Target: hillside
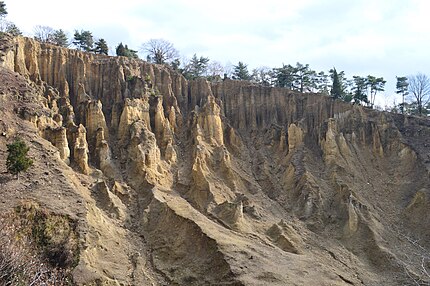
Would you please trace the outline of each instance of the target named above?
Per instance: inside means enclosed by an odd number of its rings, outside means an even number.
[[[21,219],[11,214],[24,206],[35,205],[49,217],[67,218],[61,226],[71,230],[66,237],[77,236],[78,244],[66,257],[78,257],[75,263],[58,263],[56,255],[51,255],[54,267],[67,268],[77,285],[406,285],[428,285],[430,265],[430,120],[380,112],[334,100],[320,95],[295,93],[287,89],[256,86],[246,82],[228,80],[210,83],[202,79],[190,81],[166,67],[128,58],[101,56],[39,43],[31,39],[3,35],[0,41],[0,211],[6,218]],[[6,172],[6,146],[18,135],[29,145],[35,165],[18,180]],[[64,238],[58,247],[63,254],[75,244]]]

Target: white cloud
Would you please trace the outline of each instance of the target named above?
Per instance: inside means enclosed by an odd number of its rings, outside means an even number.
[[[134,0],[121,2],[108,0],[86,1],[82,0],[66,1],[41,0],[37,1],[21,0],[5,0],[9,19],[17,24],[25,33],[31,34],[34,25],[47,25],[73,32],[74,29],[85,29],[93,31],[94,36],[106,39],[112,47],[122,41],[136,50],[144,42],[151,38],[163,38],[171,41],[186,57],[196,53],[224,63],[243,61],[251,68],[262,65],[274,67],[286,63],[309,63],[312,68],[326,71],[334,66],[346,71],[350,77],[354,74],[384,76],[388,81],[387,93],[394,94],[395,76],[412,74],[419,71],[430,74],[430,38],[427,37],[430,20],[428,14],[430,2],[423,0],[366,0],[356,1],[334,0],[297,0],[235,1],[228,0],[208,1],[186,0]]]

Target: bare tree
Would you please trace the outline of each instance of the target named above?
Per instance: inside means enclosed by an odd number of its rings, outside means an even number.
[[[270,86],[272,85],[273,77],[272,69],[268,67],[264,66],[260,66],[262,67],[258,67],[252,70],[252,81],[262,85],[265,86]]]
[[[417,235],[401,222],[397,222],[386,230],[391,233],[392,236],[398,238],[392,250],[398,267],[404,271],[403,273],[399,272],[398,274],[404,274],[398,277],[399,281],[404,280],[402,285],[407,285],[430,286],[430,252],[424,236]]]
[[[234,66],[233,65],[229,60],[225,65],[224,68],[224,78],[231,78],[233,73]]]
[[[418,115],[422,115],[423,111],[423,107],[430,102],[430,80],[425,74],[419,73],[408,77],[408,81],[409,85],[408,87],[409,93],[409,98],[416,102],[418,110]]]
[[[174,48],[173,44],[163,39],[151,39],[142,45],[141,51],[147,54],[147,59],[151,62],[158,64],[163,64],[168,63],[178,58],[179,55],[178,51]]]
[[[52,27],[46,26],[38,25],[33,28],[34,33],[34,37],[37,41],[45,43],[51,43],[53,40],[54,35],[55,31]]]
[[[211,80],[222,79],[222,77],[224,73],[224,68],[220,62],[216,61],[210,61],[207,68],[207,77]]]

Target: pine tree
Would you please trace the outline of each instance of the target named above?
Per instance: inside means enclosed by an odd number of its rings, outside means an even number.
[[[137,51],[130,49],[129,49],[127,45],[124,46],[121,41],[121,43],[116,47],[116,55],[119,56],[123,56],[133,58],[138,58]]]
[[[9,173],[17,175],[19,179],[19,172],[26,171],[29,167],[33,165],[33,161],[29,158],[27,156],[29,149],[23,140],[18,137],[12,144],[8,144],[7,147],[8,155],[6,163],[7,169]]]
[[[357,104],[363,103],[368,104],[369,102],[367,94],[367,88],[368,84],[367,79],[366,77],[354,76],[353,77],[354,84],[353,89],[353,97],[354,103],[359,103]]]
[[[387,82],[382,78],[384,77],[377,78],[373,76],[369,75],[367,77],[367,85],[370,90],[370,104],[372,108],[373,108],[375,101],[377,92],[382,91],[384,91],[385,83]]]
[[[73,44],[81,50],[84,51],[89,52],[93,51],[94,40],[93,39],[92,33],[89,31],[85,31],[81,30],[81,32],[80,32],[76,30],[74,35],[74,39]]]
[[[313,70],[310,69],[309,64],[304,65],[298,62],[297,62],[295,67],[294,68],[294,74],[293,89],[300,91],[301,93],[306,92],[313,92],[316,88],[316,83],[315,79],[317,78],[317,73]]]
[[[108,55],[109,49],[107,43],[104,39],[99,39],[95,44],[95,48],[94,50],[96,54],[101,54]]]
[[[12,22],[6,20],[5,18],[8,13],[6,9],[6,4],[3,2],[5,1],[0,1],[0,31],[3,32],[8,33],[14,36],[20,36],[23,34],[22,33],[18,27]]]
[[[69,45],[68,37],[62,29],[58,29],[60,30],[55,30],[52,36],[52,44],[62,47],[63,47],[67,48]]]
[[[116,48],[116,55],[119,56],[124,56],[125,54],[125,48],[123,44],[122,45],[122,41]]]
[[[294,80],[295,80],[295,68],[292,66],[288,64],[289,65],[282,64],[284,65],[280,68],[274,68],[273,70],[275,85],[277,87],[284,87],[292,89]]]
[[[6,31],[5,32],[10,34],[14,36],[22,36],[22,32],[21,31],[14,23],[10,22],[8,22],[6,29]]]
[[[209,58],[201,56],[199,57],[198,58],[196,54],[194,54],[188,65],[185,68],[184,72],[184,76],[188,79],[194,79],[200,77],[201,77],[206,73],[209,60]]]
[[[406,77],[398,77],[396,76],[397,81],[396,86],[396,93],[402,95],[402,102],[400,105],[400,109],[402,114],[404,114],[405,104],[405,96],[408,95],[408,85],[409,87],[408,78]]]
[[[175,59],[170,63],[170,67],[171,66],[173,70],[180,71],[180,67],[181,63],[179,59]]]
[[[5,5],[4,1],[0,1],[0,17],[4,17],[8,14],[6,8],[6,3]]]
[[[138,59],[139,58],[137,54],[137,51],[135,50],[129,49],[127,45],[125,45],[125,56],[132,58]]]
[[[332,98],[337,99],[342,97],[342,94],[343,92],[341,83],[339,79],[339,76],[335,68],[333,68],[332,81],[333,81],[332,86],[330,93]]]
[[[233,77],[233,79],[240,80],[250,80],[251,78],[251,77],[248,70],[247,65],[242,62],[240,62],[239,60],[238,65],[234,66]]]
[[[321,71],[317,73],[314,79],[316,87],[316,91],[319,93],[326,95],[328,95],[330,94],[329,85],[329,75],[325,74],[325,72],[323,71]]]

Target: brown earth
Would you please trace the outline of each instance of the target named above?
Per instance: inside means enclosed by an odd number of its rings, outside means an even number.
[[[79,262],[72,270],[75,283],[81,285],[429,285],[430,232],[430,120],[380,112],[348,104],[315,94],[297,94],[286,89],[261,87],[245,82],[227,80],[213,83],[204,80],[188,81],[167,67],[121,57],[100,56],[43,44],[27,38],[13,38],[3,35],[0,44],[0,208],[2,214],[10,213],[14,207],[33,201],[48,213],[65,216],[75,223],[79,241]],[[12,142],[19,135],[28,145],[35,165],[18,180],[6,172],[6,144]]]

